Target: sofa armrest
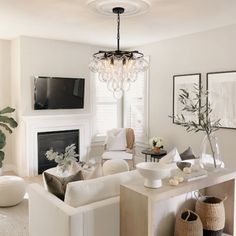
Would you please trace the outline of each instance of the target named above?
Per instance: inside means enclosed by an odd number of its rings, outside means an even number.
[[[31,184],[28,189],[29,195],[29,236],[94,236],[120,236],[120,230],[119,197],[114,197],[82,206],[77,208],[74,208],[68,205],[50,193],[46,191],[43,187],[38,184]]]
[[[72,236],[71,229],[74,228],[72,225],[75,220],[77,225],[76,230],[76,236],[84,236],[83,231],[83,208],[74,208],[69,206],[59,199],[50,193],[46,191],[43,187],[38,184],[31,184],[28,189],[29,195],[29,230],[30,236],[65,236]]]

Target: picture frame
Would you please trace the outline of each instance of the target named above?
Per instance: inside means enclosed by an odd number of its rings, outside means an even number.
[[[206,83],[207,89],[209,93],[207,101],[208,105],[210,103],[212,111],[210,115],[212,120],[220,119],[221,128],[232,129],[236,129],[236,71],[225,71],[221,72],[211,72],[207,73],[207,78]]]
[[[199,92],[200,94],[201,82],[201,73],[195,73],[191,74],[184,74],[174,75],[173,78],[173,115],[172,113],[173,120],[172,120],[175,125],[177,123],[175,119],[176,116],[182,114],[185,116],[187,122],[188,121],[194,121],[197,123],[199,123],[199,118],[196,114],[196,116],[194,116],[188,112],[182,111],[183,107],[179,100],[179,96],[181,92],[180,88],[181,89],[185,89],[189,91],[190,97],[193,96],[193,92],[194,84],[198,84],[197,85],[199,88]]]

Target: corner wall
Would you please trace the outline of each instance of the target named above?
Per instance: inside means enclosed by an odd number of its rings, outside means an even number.
[[[10,85],[11,87],[10,73],[11,47],[10,41],[4,40],[0,40],[0,110],[5,107],[11,105],[11,92]],[[7,144],[5,148],[4,147],[5,153],[5,158],[4,163],[5,169],[9,169],[9,165],[12,163],[11,148],[11,138],[6,131],[7,137]]]
[[[136,48],[146,55],[150,57],[150,89],[149,100],[150,98],[149,128],[150,137],[155,136],[160,136],[164,137],[165,145],[165,149],[169,150],[176,146],[181,153],[189,146],[193,147],[194,151],[199,155],[201,142],[204,136],[202,132],[196,133],[187,133],[184,128],[173,124],[171,119],[167,117],[172,114],[172,106],[173,92],[172,87],[173,75],[177,74],[196,73],[202,73],[202,82],[205,83],[207,72],[222,71],[236,70],[236,25],[232,25],[227,27],[180,37],[143,46]],[[236,130],[230,130],[222,129],[217,132],[223,158],[227,166],[236,166],[235,150],[236,134]]]

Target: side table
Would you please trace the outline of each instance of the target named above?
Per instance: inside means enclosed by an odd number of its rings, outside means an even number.
[[[141,153],[145,155],[145,162],[147,162],[147,157],[150,156],[150,161],[154,161],[155,163],[156,159],[158,163],[159,162],[159,158],[160,159],[167,154],[167,151],[162,149],[161,149],[159,153],[152,151],[152,149],[144,149],[146,150],[142,150]]]

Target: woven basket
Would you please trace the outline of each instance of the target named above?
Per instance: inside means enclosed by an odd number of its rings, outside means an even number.
[[[198,199],[196,203],[196,212],[199,216],[203,224],[204,234],[204,236],[220,236],[222,235],[225,224],[225,210],[223,202],[226,198],[222,200],[222,199],[214,197],[207,196],[203,196],[199,198]]]
[[[198,215],[192,211],[190,210],[185,210],[179,213],[176,219],[175,228],[175,236],[203,236],[203,228],[202,223]]]

